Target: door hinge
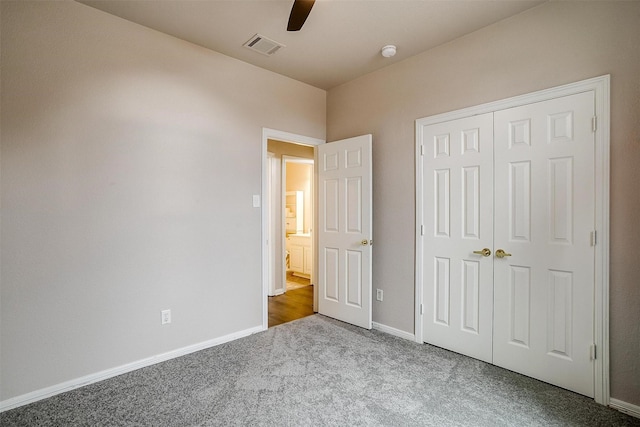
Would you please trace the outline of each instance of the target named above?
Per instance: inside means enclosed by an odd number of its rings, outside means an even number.
[[[597,128],[597,116],[593,116],[592,119],[592,131],[595,132],[596,132]]]
[[[420,235],[423,236],[424,236],[424,225],[421,225],[420,228]]]
[[[590,242],[591,246],[595,246],[597,243],[597,230],[596,232],[595,230],[590,233]]]
[[[424,144],[421,144],[420,147],[420,155],[423,156],[424,154]]]
[[[423,313],[423,304],[420,304],[420,315],[424,314]]]
[[[597,358],[597,348],[595,344],[591,344],[590,347],[590,356],[591,360],[596,360]]]

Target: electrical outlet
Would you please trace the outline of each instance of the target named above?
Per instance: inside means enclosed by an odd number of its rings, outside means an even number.
[[[381,289],[377,289],[376,292],[376,300],[379,301],[383,301],[383,290]]]
[[[169,309],[165,310],[162,310],[161,313],[161,323],[162,325],[171,323],[171,310]]]

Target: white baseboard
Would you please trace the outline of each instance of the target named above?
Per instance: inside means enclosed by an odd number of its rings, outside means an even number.
[[[38,390],[5,400],[0,402],[0,413],[8,410],[31,403],[84,386],[114,377],[132,371],[212,347],[263,331],[262,325],[240,331],[210,340],[174,350],[127,364],[88,375]]]
[[[612,398],[610,398],[609,403],[610,407],[619,411],[637,418],[640,418],[640,406],[629,403]]]
[[[412,341],[415,341],[415,335],[411,333],[407,332],[385,325],[376,322],[372,322],[373,329],[383,332],[405,339]]]

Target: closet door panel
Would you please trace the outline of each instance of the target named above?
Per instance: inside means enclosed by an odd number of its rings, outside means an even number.
[[[493,126],[492,113],[426,126],[422,129],[424,209],[424,250],[423,254],[424,276],[423,323],[424,341],[447,349],[490,362],[492,358],[492,321],[493,283],[492,258],[474,252],[493,247]]]
[[[495,250],[502,249],[508,255],[494,260],[495,281],[494,294],[494,364],[525,374],[588,396],[594,396],[593,362],[590,358],[590,348],[593,342],[594,267],[595,253],[590,237],[595,226],[594,149],[595,142],[592,121],[594,114],[594,92],[578,94],[495,112]]]

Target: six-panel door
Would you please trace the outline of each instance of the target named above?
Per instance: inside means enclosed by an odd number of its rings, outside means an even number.
[[[592,91],[496,112],[494,117],[495,147],[495,249],[501,248],[511,256],[495,259],[494,348],[494,364],[558,385],[591,397],[594,395],[593,370],[590,348],[593,343],[594,283],[594,249],[591,238],[595,220],[594,161],[594,133],[591,126],[594,113],[594,92]]]
[[[594,113],[594,92],[577,94],[477,116],[426,126],[422,128],[424,205],[422,222],[425,226],[423,270],[424,341],[448,348],[589,396],[594,396],[594,376],[590,350],[593,343],[594,287],[594,251],[592,236],[595,222],[594,135],[592,124]],[[468,151],[476,144],[467,142],[475,130],[479,132],[478,153]],[[492,252],[488,258],[473,252],[485,248]],[[479,313],[478,329],[472,320]]]
[[[371,134],[321,145],[317,150],[319,207],[318,218],[318,309],[319,313],[368,329],[372,328],[372,316],[371,312],[372,298],[371,274],[372,264],[372,175],[371,157],[372,139]]]
[[[492,258],[478,253],[485,248],[493,248],[493,175],[492,171],[493,151],[493,124],[492,113],[428,126],[423,130],[424,212],[424,286],[423,291],[425,296],[423,326],[429,343],[489,362],[492,357],[492,323],[493,281]]]

